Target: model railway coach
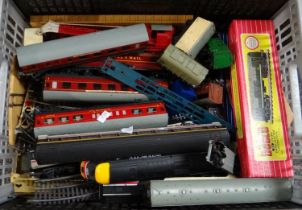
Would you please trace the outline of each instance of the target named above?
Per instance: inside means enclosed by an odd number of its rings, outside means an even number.
[[[17,48],[17,52],[18,62],[22,73],[27,74],[39,72],[46,70],[57,68],[69,65],[83,63],[92,61],[112,55],[118,55],[124,53],[128,53],[145,49],[148,45],[150,40],[150,31],[144,23],[130,26],[123,27],[92,33],[50,41],[44,43],[31,45]]]
[[[146,101],[148,100],[147,96],[138,92],[116,80],[106,77],[96,78],[98,77],[82,77],[54,75],[47,75],[44,82],[43,99],[46,101],[62,101],[69,102],[73,101],[82,102],[133,102]],[[164,87],[168,88],[168,83],[163,81],[157,81],[157,83]]]
[[[35,137],[42,135],[51,135],[81,133],[103,131],[111,131],[118,130],[132,126],[137,129],[146,128],[151,128],[167,126],[168,122],[168,116],[163,102],[153,102],[151,103],[134,104],[115,106],[104,108],[99,108],[80,110],[62,112],[45,114],[36,114],[35,119],[34,133]]]
[[[167,47],[172,43],[174,33],[174,29],[172,25],[155,25],[157,24],[148,26],[150,31],[150,39],[148,43],[148,48],[147,46],[146,52],[155,53],[162,53],[165,49]]]
[[[272,111],[272,99],[271,88],[272,90],[271,83],[271,75],[269,59],[269,53],[262,51],[260,52],[252,52],[248,53],[249,71],[249,75],[251,79],[250,86],[252,108],[252,114],[255,120],[260,121],[271,121],[273,116]]]

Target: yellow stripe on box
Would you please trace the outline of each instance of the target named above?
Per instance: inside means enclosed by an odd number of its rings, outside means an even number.
[[[237,75],[236,68],[236,64],[233,64],[231,67],[231,75],[232,81],[231,79],[232,85],[232,97],[234,109],[235,115],[236,126],[237,138],[242,140],[243,136],[242,119],[241,114],[241,110],[239,94],[238,80]]]

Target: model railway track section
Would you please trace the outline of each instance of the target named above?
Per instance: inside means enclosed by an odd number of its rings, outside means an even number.
[[[125,137],[129,137],[145,135],[161,135],[174,134],[180,132],[189,132],[200,131],[204,130],[205,131],[208,129],[223,129],[219,123],[214,123],[212,124],[195,125],[181,126],[174,126],[158,128],[138,129],[133,130],[133,134],[125,133],[118,131],[101,132],[89,133],[69,134],[61,135],[42,135],[38,137],[38,144],[56,142],[81,141],[89,139],[93,140],[94,139],[120,138]]]
[[[143,94],[147,95],[150,99],[163,101],[168,109],[170,109],[178,113],[184,114],[186,116],[194,122],[198,124],[206,124],[214,122],[220,122],[224,126],[230,131],[234,131],[231,125],[222,119],[215,116],[211,114],[206,110],[197,105],[194,104],[175,93],[166,88],[161,87],[153,81],[146,77],[136,72],[132,69],[123,64],[118,62],[111,58],[107,58],[105,64],[102,68],[102,72],[122,82],[132,88]]]
[[[82,202],[86,201],[91,200],[97,197],[99,192],[99,188],[83,181],[80,177],[76,175],[77,176],[72,176],[56,178],[52,179],[40,179],[34,182],[36,191],[33,197],[27,200],[29,201],[27,202],[42,205],[55,205],[68,204],[78,202]]]

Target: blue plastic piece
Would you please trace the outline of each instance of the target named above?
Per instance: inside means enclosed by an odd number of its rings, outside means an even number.
[[[222,119],[215,116],[211,114],[206,110],[193,103],[182,97],[170,90],[166,88],[162,87],[152,80],[138,73],[124,64],[118,62],[111,58],[107,58],[106,62],[102,68],[102,72],[118,80],[136,90],[141,93],[145,94],[149,99],[154,100],[163,101],[168,109],[174,110],[177,113],[183,114],[192,120],[195,124],[206,124],[214,122],[220,122],[224,126],[230,131],[233,132],[231,125],[227,122]]]
[[[193,88],[184,82],[180,80],[176,80],[178,81],[173,82],[170,87],[171,90],[184,98],[190,101],[194,101],[197,97],[197,96]]]

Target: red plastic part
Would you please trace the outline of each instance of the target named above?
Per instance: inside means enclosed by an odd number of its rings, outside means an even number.
[[[211,82],[195,89],[196,92],[199,99],[207,99],[210,103],[217,104],[222,104],[223,100],[223,88],[221,85],[214,83]]]
[[[155,53],[161,53],[168,45],[172,43],[172,41],[174,33],[174,28],[171,29],[173,30],[159,31],[152,31],[152,28],[150,24],[146,24],[147,27],[150,35],[150,39],[148,43],[148,48],[147,46],[146,52]],[[65,36],[72,36],[85,34],[100,31],[100,29],[88,27],[78,26],[72,25],[60,24],[58,34],[64,37]]]
[[[148,53],[142,53],[144,54],[130,55],[118,56],[114,57],[115,60],[123,63],[130,66],[131,67],[136,70],[162,70],[162,69],[161,65],[156,61],[159,59],[159,55]],[[82,64],[82,66],[91,67],[99,67],[104,65],[105,60],[101,60],[103,61],[89,62],[91,63]]]

